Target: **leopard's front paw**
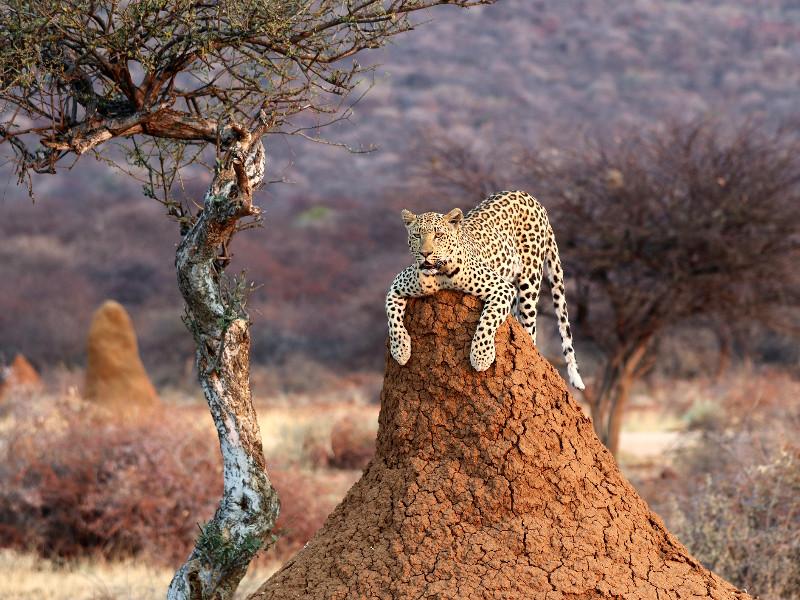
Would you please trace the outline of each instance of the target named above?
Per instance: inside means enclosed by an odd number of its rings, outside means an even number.
[[[401,365],[405,365],[409,360],[411,353],[411,339],[406,329],[404,327],[390,333],[390,349],[392,357]]]
[[[493,340],[491,340],[487,343],[483,343],[475,338],[472,343],[470,355],[470,361],[473,367],[477,371],[486,371],[495,359],[495,349]]]

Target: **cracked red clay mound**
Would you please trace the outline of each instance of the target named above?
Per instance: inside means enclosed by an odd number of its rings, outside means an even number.
[[[434,296],[409,302],[406,323],[413,342],[411,359],[404,368],[387,358],[376,453],[359,480],[306,547],[261,587],[251,598],[387,599],[514,598],[553,600],[563,598],[724,599],[751,598],[700,565],[669,532],[621,474],[557,372],[539,355],[526,331],[511,317],[497,332],[497,361],[484,373],[474,372],[469,363],[470,344],[482,303],[473,297],[443,291]]]

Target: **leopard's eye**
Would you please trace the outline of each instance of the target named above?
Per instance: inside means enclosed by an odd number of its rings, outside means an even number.
[[[434,239],[440,239],[445,234],[442,232],[436,232],[434,237],[436,238]]]
[[[415,233],[411,234],[412,239],[413,238],[418,239],[420,238],[420,234],[418,233]]]

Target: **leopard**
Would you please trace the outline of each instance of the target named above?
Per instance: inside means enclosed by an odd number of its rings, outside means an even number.
[[[485,303],[470,347],[470,362],[475,371],[486,371],[495,360],[495,335],[498,328],[512,312],[536,344],[537,306],[545,263],[547,268],[563,351],[571,384],[578,390],[585,389],[577,366],[565,295],[564,275],[553,231],[545,208],[529,193],[519,190],[499,192],[488,197],[464,215],[459,207],[445,214],[432,212],[416,215],[406,209],[401,212],[408,234],[408,244],[415,261],[396,276],[386,296],[390,354],[401,365],[405,365],[411,356],[411,339],[403,323],[408,299],[431,295],[443,288],[475,295]]]

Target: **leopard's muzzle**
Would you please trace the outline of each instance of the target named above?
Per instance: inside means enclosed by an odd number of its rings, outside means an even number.
[[[433,275],[440,271],[440,270],[448,261],[440,259],[432,263],[427,260],[424,261],[419,264],[419,267],[422,272],[427,275]]]

